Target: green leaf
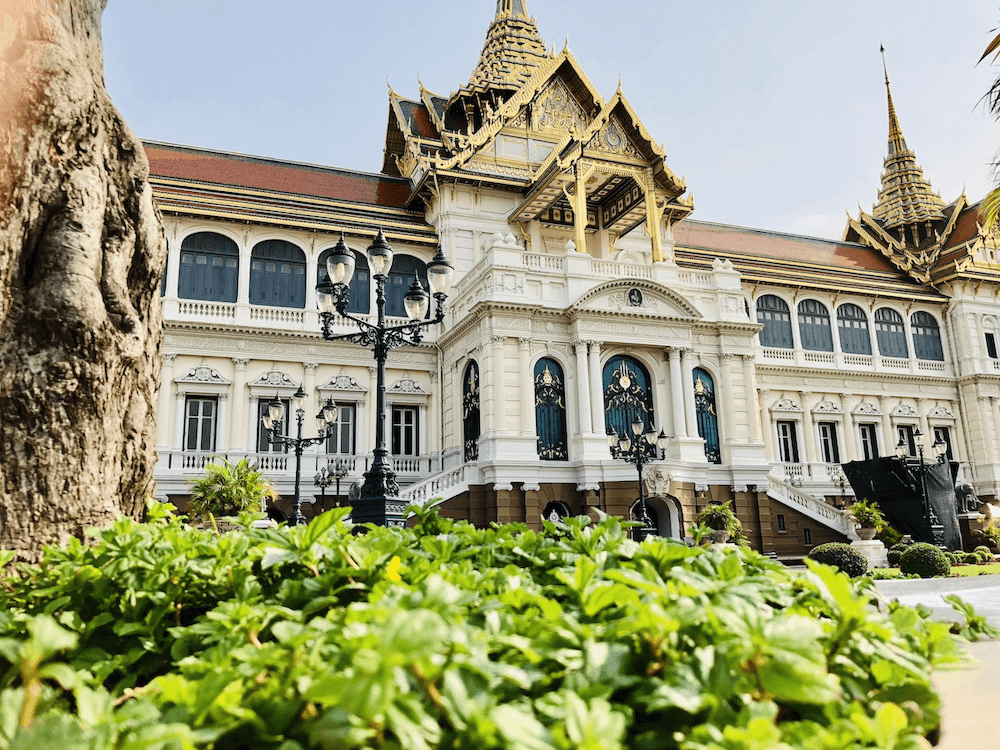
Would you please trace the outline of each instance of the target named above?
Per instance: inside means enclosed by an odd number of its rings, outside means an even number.
[[[898,706],[892,703],[885,703],[880,706],[876,712],[875,719],[875,733],[879,748],[886,750],[893,750],[897,743],[899,735],[908,729],[908,720],[905,712]]]
[[[551,734],[533,715],[528,713],[523,707],[508,704],[495,707],[491,713],[491,719],[512,750],[554,750]]]

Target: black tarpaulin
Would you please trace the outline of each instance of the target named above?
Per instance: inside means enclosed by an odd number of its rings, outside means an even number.
[[[909,534],[917,541],[934,543],[933,535],[925,517],[919,467],[906,465],[901,459],[889,457],[843,464],[842,468],[857,498],[876,501],[888,522],[902,534]],[[949,549],[962,549],[962,539],[957,516],[952,468],[946,463],[925,464],[925,479],[928,499],[944,529],[944,542]]]

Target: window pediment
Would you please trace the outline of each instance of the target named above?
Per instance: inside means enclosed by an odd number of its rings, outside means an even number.
[[[621,313],[693,320],[699,320],[703,317],[694,304],[673,290],[654,282],[634,280],[615,280],[598,286],[582,296],[569,310],[574,313],[585,312]]]

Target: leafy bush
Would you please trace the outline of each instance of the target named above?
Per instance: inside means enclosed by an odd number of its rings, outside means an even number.
[[[210,463],[206,465],[206,476],[193,481],[190,494],[189,511],[192,516],[198,518],[229,516],[236,516],[244,512],[263,511],[265,499],[275,499],[277,495],[267,478],[244,458],[234,465],[223,458],[220,463]]]
[[[950,575],[950,564],[944,552],[939,548],[927,543],[917,543],[908,548],[903,554],[900,560],[900,571],[907,574],[915,574],[923,578],[946,576]]]
[[[961,553],[960,555],[956,553],[949,555],[950,560],[956,560],[961,556],[961,562],[968,564],[978,564],[981,560],[980,556],[974,552],[969,553]]]
[[[811,550],[808,557],[820,563],[831,565],[853,578],[862,576],[868,571],[868,564],[866,558],[856,549],[847,543],[833,542],[818,546]]]
[[[883,542],[887,549],[899,544],[903,535],[890,524],[886,522],[876,536],[876,538]]]
[[[737,749],[917,748],[940,724],[940,703],[928,679],[931,666],[961,658],[948,624],[928,621],[928,612],[876,601],[873,587],[810,561],[804,574],[741,548],[695,548],[655,537],[635,544],[619,520],[569,519],[538,534],[513,524],[479,529],[422,512],[415,530],[372,529],[358,537],[339,508],[302,527],[254,530],[244,515],[244,531],[223,535],[189,528],[153,505],[149,524],[120,520],[86,544],[72,539],[64,548],[48,548],[40,565],[6,569],[0,596],[0,750],[315,750],[467,748],[561,750]],[[970,637],[993,631],[968,608],[964,630]]]
[[[992,526],[976,531],[975,534],[976,538],[989,548],[996,549],[1000,548],[1000,528]]]
[[[984,562],[993,562],[995,558],[994,554],[988,547],[984,546],[977,546],[974,550],[975,553],[983,555],[987,558]]]
[[[731,501],[723,503],[710,503],[697,514],[697,522],[716,530],[727,530],[731,535],[735,535],[743,528],[741,523],[731,508]]]
[[[897,543],[890,548],[887,552],[888,562],[890,566],[897,567],[900,559],[902,555],[911,545],[901,543]]]

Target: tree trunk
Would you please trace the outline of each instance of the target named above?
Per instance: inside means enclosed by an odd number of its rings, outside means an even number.
[[[166,256],[164,236],[148,182],[148,165],[142,145],[114,107],[104,87],[100,19],[107,0],[4,0],[0,20],[0,473],[0,546],[34,559],[42,545],[80,538],[88,526],[106,526],[121,513],[140,518],[154,482],[156,401],[161,363],[160,279]]]

